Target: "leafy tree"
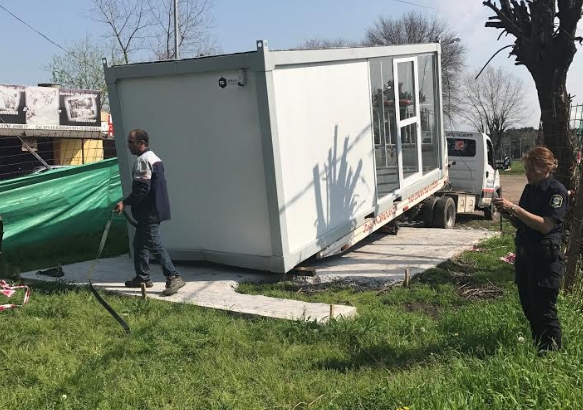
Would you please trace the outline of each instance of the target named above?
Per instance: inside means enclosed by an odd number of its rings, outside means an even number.
[[[107,95],[107,88],[104,76],[102,58],[109,55],[114,64],[120,61],[115,55],[105,47],[95,43],[88,35],[85,38],[74,43],[69,49],[69,53],[60,54],[53,56],[50,62],[44,69],[51,73],[51,82],[58,84],[65,87],[84,89],[101,90],[101,103],[106,109],[108,104]]]

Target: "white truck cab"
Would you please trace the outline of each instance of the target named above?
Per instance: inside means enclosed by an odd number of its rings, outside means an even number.
[[[483,210],[487,219],[492,219],[494,210],[493,199],[501,196],[500,176],[495,164],[493,145],[489,136],[483,133],[471,132],[446,131],[449,172],[449,181],[451,190],[473,194],[475,198],[474,209]],[[470,212],[466,208],[465,212]]]

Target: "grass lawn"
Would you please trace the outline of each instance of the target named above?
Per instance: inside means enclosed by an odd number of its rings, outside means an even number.
[[[0,313],[0,350],[3,387],[0,409],[447,409],[583,409],[583,336],[580,299],[562,295],[558,303],[564,330],[564,350],[539,359],[529,341],[529,329],[518,304],[511,266],[498,259],[512,249],[512,234],[485,241],[482,252],[466,252],[454,260],[416,277],[410,288],[366,289],[351,287],[303,287],[291,282],[241,286],[243,292],[322,302],[351,304],[358,308],[359,316],[353,320],[338,320],[326,325],[261,318],[247,318],[198,307],[107,294],[105,298],[129,323],[133,332],[127,336],[86,289],[35,283],[30,303],[24,307]],[[28,268],[36,269],[29,260]]]
[[[502,174],[509,175],[524,175],[525,169],[523,165],[520,160],[516,160],[512,161],[511,167],[509,170],[503,171],[505,170],[500,170],[501,175]]]

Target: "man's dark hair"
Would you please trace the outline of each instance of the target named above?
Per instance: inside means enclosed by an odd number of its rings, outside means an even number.
[[[130,132],[130,136],[133,133],[138,144],[140,141],[144,141],[145,146],[149,146],[149,136],[147,132],[145,130],[141,129],[135,129]]]

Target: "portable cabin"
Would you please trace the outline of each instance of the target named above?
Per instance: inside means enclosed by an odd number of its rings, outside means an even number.
[[[440,44],[429,44],[308,50],[270,51],[266,41],[259,40],[255,51],[188,59],[108,66],[104,63],[124,196],[130,192],[132,158],[126,147],[127,132],[135,128],[145,129],[150,134],[152,150],[163,159],[171,199],[172,220],[162,224],[163,241],[174,260],[207,260],[230,265],[276,272],[287,272],[303,261],[359,231],[359,238],[411,209],[442,186],[447,177],[442,120]]]

